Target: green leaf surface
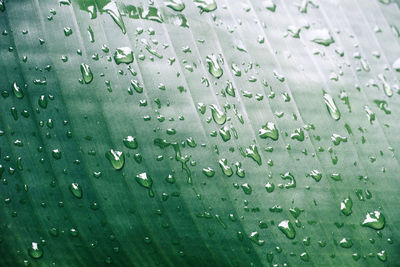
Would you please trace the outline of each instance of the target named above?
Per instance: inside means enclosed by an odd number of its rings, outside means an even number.
[[[188,0],[131,1],[123,0],[0,0],[0,179],[0,194],[4,200],[0,206],[0,266],[330,266],[398,266],[400,261],[400,176],[400,116],[399,80],[400,60],[400,13],[398,2],[387,0],[266,1]]]

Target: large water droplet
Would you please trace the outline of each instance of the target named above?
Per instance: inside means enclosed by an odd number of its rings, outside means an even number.
[[[109,151],[105,153],[106,158],[108,159],[114,168],[114,169],[118,170],[122,168],[124,166],[125,158],[123,152],[110,149]]]

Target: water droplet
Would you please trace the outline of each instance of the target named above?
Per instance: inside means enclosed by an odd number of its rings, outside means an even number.
[[[143,173],[139,173],[141,174],[136,175],[136,179],[137,183],[143,187],[147,188],[149,191],[149,195],[150,197],[154,197],[154,193],[152,190],[152,186],[153,182],[151,177],[145,172]]]
[[[22,99],[24,97],[24,93],[21,87],[18,86],[16,82],[14,82],[12,87],[14,94],[18,99]]]
[[[111,16],[114,21],[118,26],[121,30],[124,35],[126,32],[126,28],[123,20],[116,4],[114,1],[111,1],[101,9]]]
[[[82,188],[78,183],[71,183],[69,186],[69,188],[71,192],[76,198],[81,199],[83,197],[83,193]]]
[[[252,158],[260,167],[262,163],[261,157],[258,151],[258,149],[255,145],[251,145],[250,147],[246,149],[246,156]]]
[[[235,76],[240,77],[241,75],[241,71],[237,64],[232,63],[231,68]]]
[[[316,182],[318,182],[322,179],[322,175],[320,171],[316,170],[313,170],[305,176],[313,178]]]
[[[382,250],[382,251],[377,253],[377,257],[380,261],[385,262],[387,261],[387,255],[386,251]]]
[[[378,74],[378,76],[379,80],[383,83],[382,84],[385,94],[389,97],[391,97],[393,94],[393,90],[391,88],[390,84],[386,81],[386,77],[382,74]]]
[[[225,90],[227,94],[233,97],[235,97],[235,90],[232,83],[233,82],[227,81],[227,84]]]
[[[368,106],[364,106],[364,109],[367,115],[368,121],[371,123],[369,124],[373,124],[373,121],[375,121],[375,114]]]
[[[212,168],[208,167],[209,168],[205,168],[202,170],[203,174],[204,174],[208,177],[213,177],[215,174],[215,172]]]
[[[250,195],[252,192],[252,187],[247,183],[245,183],[241,185],[241,187],[243,191],[246,195]]]
[[[206,61],[208,65],[208,69],[210,74],[214,76],[215,78],[219,78],[223,75],[223,71],[219,64],[219,60],[216,55],[212,54],[206,57]]]
[[[230,140],[231,138],[231,134],[228,127],[227,126],[223,126],[219,131],[220,135],[224,142],[226,142]]]
[[[236,162],[235,164],[236,168],[236,175],[241,178],[244,178],[245,176],[245,172],[241,167],[242,164],[240,162]]]
[[[214,120],[217,124],[222,125],[226,122],[226,114],[215,105],[214,104],[210,105],[212,116]]]
[[[117,65],[121,64],[122,63],[129,64],[133,62],[134,61],[134,57],[133,52],[130,47],[119,47],[121,48],[117,48],[114,54],[114,59]]]
[[[53,159],[54,158],[58,160],[61,159],[62,155],[61,151],[58,149],[54,149],[52,152]]]
[[[90,25],[88,28],[88,33],[90,42],[94,43],[95,42],[93,29],[92,29]]]
[[[366,214],[366,216],[363,222],[362,221],[362,226],[369,227],[376,230],[380,230],[384,228],[385,224],[385,218],[382,213],[378,211],[374,211]]]
[[[266,191],[269,193],[273,192],[275,188],[275,185],[272,183],[268,182],[265,186]]]
[[[165,2],[165,5],[170,8],[174,10],[175,11],[176,11],[180,12],[184,10],[185,6],[185,4],[180,0],[169,0]]]
[[[338,134],[332,134],[331,139],[333,143],[333,144],[337,146],[338,145],[342,142],[347,142],[347,137],[344,137]]]
[[[353,244],[352,240],[347,238],[342,238],[344,239],[340,240],[339,245],[343,248],[350,248],[354,245]]]
[[[138,146],[138,144],[136,138],[132,136],[128,136],[123,139],[123,144],[128,148],[132,149],[136,149]]]
[[[196,5],[196,6],[200,8],[201,12],[209,12],[213,11],[217,9],[217,6],[215,0],[194,0],[194,2]]]
[[[46,95],[42,95],[39,97],[38,104],[39,106],[44,109],[47,108],[47,104],[48,104],[47,100],[47,96]]]
[[[89,84],[93,79],[93,74],[90,68],[87,64],[83,63],[80,66],[82,76],[83,80],[86,84]]]
[[[265,241],[260,239],[259,238],[259,234],[256,230],[255,232],[253,232],[249,235],[249,239],[253,242],[259,246],[260,246],[264,245]]]
[[[312,36],[313,34],[312,42],[316,43],[321,45],[328,46],[333,43],[334,43],[334,40],[330,33],[328,29],[324,28],[325,29],[315,30],[313,31]]]
[[[301,142],[304,141],[305,135],[304,137],[304,132],[302,128],[298,128],[293,131],[295,132],[290,135],[291,139],[294,139]]]
[[[295,230],[292,224],[289,220],[284,220],[279,223],[278,228],[280,230],[285,234],[287,238],[292,239],[294,239],[296,234]]]
[[[30,247],[28,248],[28,252],[29,256],[33,258],[34,259],[38,259],[42,257],[44,253],[43,250],[38,243],[34,242],[32,242]]]
[[[340,112],[333,99],[328,93],[324,92],[323,95],[324,100],[327,107],[329,113],[334,120],[339,120],[341,115],[340,116]]]
[[[267,122],[267,124],[263,125],[261,129],[259,129],[259,137],[263,139],[270,138],[273,140],[278,140],[279,136],[279,132],[274,123],[271,122]]]
[[[308,253],[306,252],[304,252],[300,254],[300,259],[304,261],[305,262],[309,262],[310,258]]]
[[[110,149],[109,151],[105,153],[106,158],[108,159],[114,168],[114,169],[118,170],[122,168],[124,166],[125,158],[123,152]]]
[[[396,70],[398,72],[400,72],[400,56],[399,59],[398,57],[392,65],[392,68]]]
[[[225,175],[229,177],[233,175],[233,171],[231,167],[229,165],[228,167],[227,159],[223,158],[219,161],[220,168],[221,166],[222,171]]]
[[[267,0],[263,2],[266,9],[272,12],[275,12],[276,8],[276,4],[271,0]]]
[[[290,181],[283,186],[287,189],[294,188],[296,187],[296,181],[294,177],[290,172],[286,172],[285,174],[281,174],[281,178],[284,180],[288,180]]]
[[[340,209],[343,214],[347,216],[349,216],[352,212],[352,208],[353,204],[351,198],[349,197],[345,198],[340,204]]]

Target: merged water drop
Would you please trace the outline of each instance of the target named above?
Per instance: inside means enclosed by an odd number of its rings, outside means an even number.
[[[121,48],[117,48],[114,54],[114,59],[117,65],[121,64],[122,63],[129,64],[133,62],[134,61],[134,57],[133,52],[130,47],[119,47]]]
[[[369,227],[376,230],[380,230],[384,228],[385,224],[385,218],[383,214],[379,211],[373,211],[368,213],[367,213],[363,222],[362,221],[362,226]]]

